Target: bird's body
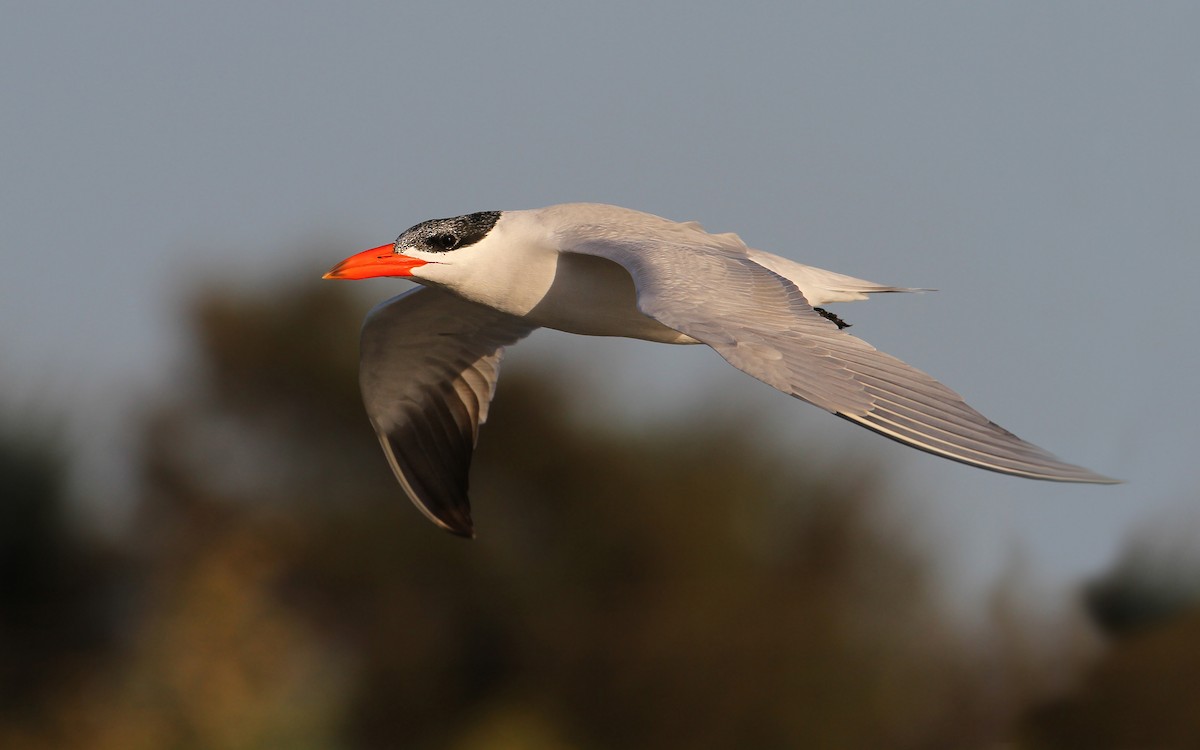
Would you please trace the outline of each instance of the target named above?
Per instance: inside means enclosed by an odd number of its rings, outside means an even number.
[[[865,299],[869,293],[915,290],[882,285],[804,265],[748,247],[734,234],[710,234],[694,222],[681,223],[633,210],[598,204],[564,204],[541,209],[481,213],[420,223],[400,235],[395,244],[353,255],[331,270],[327,278],[408,277],[426,286],[381,303],[368,317],[363,329],[361,379],[366,408],[396,475],[418,507],[435,522],[454,533],[472,534],[466,483],[470,457],[495,386],[502,350],[540,326],[583,335],[621,336],[671,344],[708,344],[736,367],[781,390],[913,447],[986,469],[1038,479],[1095,483],[1113,481],[1058,459],[993,424],[934,379],[846,333],[819,305]]]
[[[414,280],[442,286],[463,298],[527,320],[534,325],[584,335],[622,336],[664,343],[702,343],[667,326],[640,311],[634,279],[629,270],[602,254],[588,254],[587,248],[619,248],[624,256],[674,255],[697,260],[706,256],[724,261],[746,259],[793,281],[812,305],[867,299],[865,292],[913,290],[879,285],[807,266],[747,247],[736,234],[709,234],[696,222],[679,223],[649,214],[602,204],[563,204],[542,209],[502,212],[491,231],[474,245],[466,263],[439,262],[412,275]],[[692,279],[707,292],[721,283],[719,279]],[[675,280],[678,285],[688,278],[681,273]]]

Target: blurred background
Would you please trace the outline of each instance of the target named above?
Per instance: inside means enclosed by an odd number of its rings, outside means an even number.
[[[1199,747],[1200,569],[1193,285],[1200,276],[1200,46],[1200,10],[1188,3],[780,4],[323,3],[119,3],[10,6],[0,27],[0,582],[0,748],[196,748],[1019,747]],[[538,333],[511,351],[471,479],[478,539],[467,543],[438,531],[413,509],[391,477],[357,399],[357,329],[367,308],[406,287],[401,282],[320,283],[329,265],[427,218],[579,200],[615,203],[739,234],[752,246],[874,281],[941,290],[836,308],[859,336],[942,379],[995,421],[1072,461],[1127,480],[1121,487],[1060,486],[987,474],[898,446],[754,382],[703,349]]]

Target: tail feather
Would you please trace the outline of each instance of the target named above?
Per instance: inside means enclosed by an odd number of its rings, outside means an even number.
[[[934,291],[930,289],[901,287],[884,285],[806,265],[759,250],[749,249],[749,255],[753,261],[793,282],[811,305],[817,306],[833,302],[843,302],[865,300],[871,293],[917,292]]]

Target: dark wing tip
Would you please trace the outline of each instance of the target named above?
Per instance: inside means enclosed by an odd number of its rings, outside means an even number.
[[[477,537],[473,528],[460,528],[442,527],[451,534],[457,537],[468,540],[473,540]]]
[[[470,505],[465,493],[452,493],[445,495],[426,492],[417,493],[413,491],[412,486],[403,475],[398,475],[415,506],[431,521],[440,528],[459,537],[472,539],[476,536],[470,512]]]
[[[462,538],[471,540],[475,538],[475,532],[473,522],[468,513],[465,512],[461,513],[455,513],[452,518],[444,516],[434,517],[435,523],[444,530],[454,535]]]
[[[397,476],[418,509],[430,520],[439,527],[450,533],[464,538],[473,539],[475,534],[470,505],[465,486],[461,487],[424,487],[418,482],[411,482],[409,477],[398,471]]]
[[[463,538],[474,538],[475,534],[467,488],[471,449],[470,442],[460,440],[452,444],[459,451],[456,459],[447,461],[438,451],[429,452],[412,448],[420,443],[405,446],[413,437],[411,424],[406,425],[407,429],[388,431],[375,424],[382,447],[395,476],[415,506],[425,517],[444,530]]]

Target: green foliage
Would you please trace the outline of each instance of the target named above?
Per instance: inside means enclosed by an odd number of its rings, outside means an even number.
[[[7,425],[0,432],[0,725],[7,720],[22,723],[39,715],[59,681],[111,642],[112,612],[106,609],[116,563],[99,547],[87,545],[68,522],[64,500],[61,455],[57,445],[34,430]]]
[[[789,746],[802,741],[861,744],[899,733],[913,711],[936,723],[946,684],[902,684],[930,672],[929,660],[945,648],[948,634],[938,625],[921,561],[892,530],[872,525],[875,498],[871,467],[832,467],[822,473],[762,448],[749,424],[680,424],[636,434],[580,423],[559,385],[518,371],[505,373],[472,477],[479,539],[467,544],[437,531],[412,509],[388,471],[356,399],[355,357],[342,342],[355,337],[362,310],[323,287],[263,299],[202,295],[197,311],[209,379],[147,442],[163,504],[181,501],[205,518],[214,504],[231,526],[239,517],[267,514],[253,536],[279,564],[269,597],[287,608],[308,638],[346,648],[347,681],[333,681],[326,699],[341,718],[329,731],[358,747],[442,747],[469,739],[487,745],[517,715],[524,729],[572,746]],[[197,517],[179,525],[175,532],[196,540]],[[162,540],[166,534],[157,520],[141,535]]]
[[[366,305],[325,283],[243,295],[214,287],[197,295],[190,312],[197,343],[194,373],[147,413],[138,457],[143,487],[135,521],[115,553],[65,531],[54,455],[0,442],[4,587],[0,747],[13,748],[598,748],[984,747],[1011,732],[1015,715],[1042,693],[1035,681],[1004,682],[1003,670],[1032,675],[1036,654],[1017,633],[982,655],[941,613],[927,563],[903,528],[887,521],[881,480],[870,465],[813,466],[803,462],[804,446],[767,449],[748,420],[700,418],[632,430],[584,420],[556,380],[509,367],[482,438],[472,481],[478,540],[469,543],[437,530],[412,507],[392,478],[358,402],[356,339]],[[1007,610],[999,614],[1018,632],[1021,617]]]
[[[1158,629],[1141,629],[1133,634],[1125,634],[1119,644],[1083,674],[1071,692],[1039,708],[1027,718],[1021,732],[1022,746],[1035,750],[1054,748],[1088,748],[1094,750],[1125,750],[1129,748],[1200,748],[1200,722],[1195,713],[1200,701],[1200,617],[1194,610],[1183,613],[1179,619],[1159,624]]]
[[[1195,545],[1194,530],[1190,525],[1177,523],[1173,526],[1147,529],[1130,539],[1112,569],[1103,576],[1089,583],[1085,591],[1085,601],[1092,616],[1104,632],[1116,638],[1132,635],[1195,610],[1200,602],[1200,549]]]

